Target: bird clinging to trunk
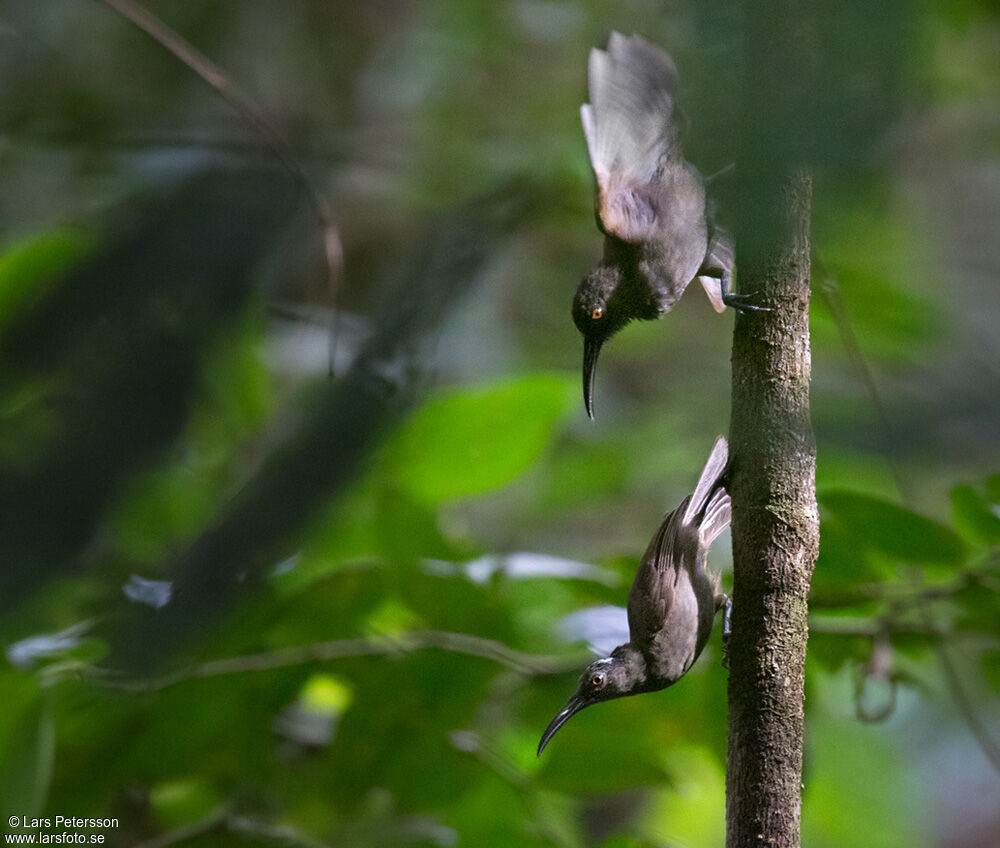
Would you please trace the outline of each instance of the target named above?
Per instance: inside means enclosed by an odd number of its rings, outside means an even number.
[[[716,612],[724,607],[723,639],[728,636],[729,598],[719,591],[719,576],[708,572],[706,562],[709,547],[730,523],[731,507],[725,484],[728,465],[728,447],[725,438],[718,437],[693,492],[664,519],[643,556],[628,598],[629,641],[613,650],[610,656],[592,662],[581,676],[577,692],[546,728],[537,747],[539,755],[560,727],[579,710],[599,702],[625,696],[661,690],[673,684],[688,671],[702,651],[710,635]]]
[[[733,269],[733,245],[727,233],[714,225],[701,174],[682,157],[681,141],[683,118],[676,104],[678,71],[667,52],[635,35],[627,38],[613,31],[606,51],[591,49],[588,68],[589,102],[581,105],[581,119],[598,190],[595,207],[598,226],[605,236],[603,259],[582,281],[573,300],[573,320],[584,337],[583,380],[584,400],[588,415],[593,419],[593,385],[598,354],[604,342],[633,319],[655,320],[670,310],[692,280],[698,277],[716,310],[722,313],[727,305],[739,309],[761,309],[729,290]]]

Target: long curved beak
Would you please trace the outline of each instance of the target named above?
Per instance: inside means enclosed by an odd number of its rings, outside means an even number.
[[[545,747],[558,730],[576,713],[590,704],[591,702],[577,694],[569,700],[565,706],[551,721],[543,733],[537,751],[537,756],[540,756]]]
[[[585,407],[589,418],[594,420],[593,405],[593,392],[595,380],[597,359],[602,346],[603,340],[585,336],[584,341],[583,368],[583,391]]]

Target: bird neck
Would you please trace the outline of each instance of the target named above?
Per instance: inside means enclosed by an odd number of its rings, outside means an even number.
[[[631,694],[649,691],[656,688],[648,659],[642,651],[629,642],[619,646],[612,652],[611,657],[623,667],[626,680]]]

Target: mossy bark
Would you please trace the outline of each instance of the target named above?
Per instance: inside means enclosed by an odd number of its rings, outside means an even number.
[[[809,413],[810,357],[809,316],[809,228],[811,181],[805,173],[790,176],[782,194],[783,214],[769,244],[758,247],[739,267],[740,291],[755,292],[772,311],[741,314],[736,320],[732,358],[732,420],[731,425],[734,580],[730,658],[727,787],[727,848],[799,846],[804,715],[804,667],[807,639],[807,594],[820,540],[815,491],[815,447]]]

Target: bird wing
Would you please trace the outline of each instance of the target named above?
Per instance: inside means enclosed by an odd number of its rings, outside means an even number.
[[[631,641],[635,644],[647,644],[664,625],[674,599],[674,589],[679,569],[693,568],[699,557],[729,524],[731,513],[730,498],[722,483],[728,466],[728,445],[725,438],[720,435],[714,445],[692,494],[684,499],[678,508],[665,517],[643,556],[629,595],[628,616]]]
[[[599,225],[604,233],[634,244],[651,236],[656,217],[655,188],[651,183],[662,159],[676,147],[679,135],[678,118],[675,107],[677,83],[677,71],[672,59],[665,51],[637,36],[627,38],[613,31],[606,51],[591,49],[588,66],[588,87],[590,102],[581,105],[581,118],[591,163],[597,182],[597,210]]]
[[[643,556],[629,595],[627,611],[631,643],[636,644],[648,644],[655,634],[663,627],[674,598],[674,589],[680,558],[676,550],[677,532],[685,502],[679,508],[665,517]]]

